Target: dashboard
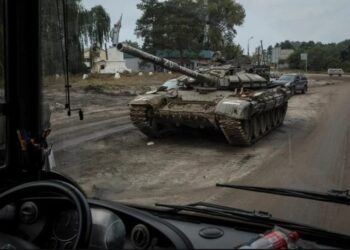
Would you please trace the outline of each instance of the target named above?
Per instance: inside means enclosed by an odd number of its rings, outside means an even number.
[[[222,249],[234,249],[258,237],[265,229],[261,228],[254,232],[242,229],[242,226],[233,227],[225,224],[212,223],[208,219],[205,223],[195,217],[187,218],[174,215],[170,216],[165,213],[149,212],[116,203],[93,200],[89,200],[92,218],[92,229],[88,248],[97,249],[213,249],[220,247]],[[8,231],[24,240],[29,241],[41,248],[50,249],[72,249],[77,238],[79,230],[79,217],[71,202],[67,199],[59,197],[25,198],[15,204],[11,204],[0,211],[0,221],[11,220],[17,223],[0,223],[0,232],[4,230]],[[308,248],[323,248],[313,243],[302,241],[302,244]]]

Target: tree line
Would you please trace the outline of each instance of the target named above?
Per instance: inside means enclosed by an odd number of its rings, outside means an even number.
[[[143,41],[142,49],[153,53],[158,49],[172,49],[180,51],[181,57],[186,49],[198,53],[204,49],[223,52],[227,59],[235,58],[243,53],[242,48],[234,42],[236,27],[242,24],[245,18],[245,11],[242,5],[233,0],[169,0],[165,1],[153,0],[142,0],[136,7],[142,11],[142,15],[137,22],[135,32]],[[41,38],[43,74],[48,75],[61,74],[65,72],[65,51],[69,54],[68,60],[70,73],[74,74],[83,72],[87,70],[84,64],[84,49],[96,46],[103,48],[109,40],[111,21],[109,16],[105,9],[100,5],[88,10],[84,8],[81,0],[54,0],[50,1],[41,1]],[[4,51],[0,45],[0,75],[3,68],[2,59]],[[64,28],[67,28],[67,43],[62,43],[65,36]],[[0,24],[0,37],[3,32]]]
[[[85,9],[80,0],[58,0],[54,1],[42,1],[41,6],[42,9],[41,34],[43,70],[44,75],[62,74],[65,70],[64,60],[66,51],[68,54],[69,72],[73,74],[84,72],[87,70],[85,65],[83,56],[84,48],[95,44],[101,47],[106,42],[108,42],[111,23],[109,15],[101,5],[96,6],[90,10]],[[65,34],[64,30],[66,27],[67,43],[63,43]]]
[[[223,52],[227,59],[235,58],[243,53],[242,48],[233,42],[236,34],[236,26],[243,24],[245,17],[245,11],[242,5],[233,0],[199,0],[195,1],[189,0],[170,0],[166,1],[150,0],[142,0],[136,7],[142,11],[142,15],[137,21],[137,26],[135,32],[138,37],[142,38],[144,42],[142,48],[149,52],[154,53],[156,49],[171,49],[178,50],[182,59],[185,50],[190,50],[196,52],[204,49]]]
[[[343,68],[344,71],[350,72],[350,39],[337,43],[328,43],[326,44],[319,42],[310,41],[308,42],[288,41],[288,40],[281,43],[277,43],[274,47],[280,47],[283,49],[293,49],[294,51],[287,60],[286,62],[289,63],[290,67],[294,69],[305,69],[305,62],[300,59],[300,54],[304,53],[308,53],[308,68],[313,71],[324,71],[330,68]],[[272,52],[272,47],[267,50]]]

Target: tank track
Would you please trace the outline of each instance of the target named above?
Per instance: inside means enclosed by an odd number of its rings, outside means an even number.
[[[149,112],[153,110],[149,107],[147,106],[131,106],[130,113],[130,117],[132,122],[134,126],[138,128],[142,133],[151,138],[157,137],[158,135],[156,128],[152,125],[152,118],[149,113]]]
[[[219,120],[219,125],[223,133],[230,144],[240,146],[248,146],[252,144],[253,142],[251,137],[244,128],[244,121],[239,120],[226,117],[222,116]]]
[[[249,146],[253,144],[270,132],[282,125],[287,111],[287,103],[283,106],[275,109],[252,117],[250,120],[241,120],[235,119],[225,116],[221,116],[217,117],[217,122],[221,130],[230,144],[237,146]],[[151,138],[156,138],[160,137],[160,131],[158,131],[157,125],[153,123],[153,109],[147,106],[132,106],[130,110],[130,117],[132,122],[142,133]],[[257,123],[253,121],[254,119],[264,119]]]
[[[259,114],[259,118],[265,119],[264,122],[254,123],[254,119],[257,117],[253,117],[249,120],[239,120],[224,116],[219,117],[218,120],[219,127],[220,127],[227,140],[231,145],[240,146],[249,146],[253,144],[270,132],[275,129],[282,125],[287,111],[287,103],[286,105],[275,109],[270,111]],[[254,124],[257,124],[258,127],[254,127]],[[258,132],[254,131],[257,130]],[[275,119],[275,121],[272,120]]]

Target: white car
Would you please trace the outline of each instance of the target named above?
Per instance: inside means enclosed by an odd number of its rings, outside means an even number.
[[[328,74],[329,76],[338,75],[340,78],[344,73],[343,69],[339,68],[337,69],[328,69]]]

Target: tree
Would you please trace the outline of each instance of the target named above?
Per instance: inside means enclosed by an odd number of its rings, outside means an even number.
[[[80,12],[80,21],[79,26],[81,27],[81,31],[80,35],[85,43],[90,42],[90,44],[96,44],[102,48],[104,43],[109,41],[110,37],[109,37],[111,22],[109,14],[105,10],[101,5],[93,7],[90,11],[84,10]]]
[[[179,50],[181,59],[183,59],[184,50],[199,50],[201,45],[201,36],[203,35],[204,27],[204,23],[200,15],[200,9],[196,8],[199,4],[191,0],[170,0],[161,3],[155,0],[143,0],[138,6],[139,9],[143,11],[143,15],[137,22],[136,34],[140,37],[144,38],[144,43],[143,48],[151,52],[155,52],[156,49],[174,49]]]
[[[208,2],[209,22],[209,48],[215,50],[225,50],[225,46],[232,46],[234,37],[237,33],[235,27],[243,24],[245,17],[245,11],[241,4],[231,0],[210,0]],[[204,1],[200,1],[200,3]]]
[[[155,0],[142,0],[138,7],[143,13],[142,17],[137,21],[136,34],[144,39],[143,49],[153,52],[157,49],[174,49],[179,50],[182,58],[184,50],[200,51],[200,49],[208,49],[226,51],[231,55],[236,53],[238,47],[233,43],[233,39],[236,33],[235,26],[242,24],[245,17],[245,13],[243,7],[234,1],[230,0],[209,0],[207,6],[204,0],[195,1],[191,0],[170,0],[162,2]],[[208,44],[204,44],[205,30],[205,25],[209,25]],[[207,16],[209,21],[207,24]]]
[[[242,56],[243,54],[243,50],[241,46],[233,43],[231,44],[227,44],[222,51],[223,51],[223,55],[225,56],[225,59],[230,60],[238,58]]]
[[[63,1],[42,1],[41,6],[41,11],[42,15],[41,26],[42,33],[41,37],[43,68],[44,75],[61,74],[65,72],[65,46],[67,48],[69,68],[69,72],[74,74],[84,72],[86,68],[83,62],[83,55],[84,45],[97,43],[100,45],[109,38],[110,19],[108,15],[101,6],[97,6],[88,11],[82,5],[80,0],[67,0]],[[63,43],[64,33],[64,12],[66,13],[67,45]],[[62,3],[66,3],[65,7]]]
[[[316,43],[312,41],[306,42],[301,42],[292,55],[288,58],[288,62],[291,68],[299,69],[303,69],[305,67],[305,63],[300,60],[300,53],[308,53],[308,61],[309,69],[315,71],[324,71],[330,68],[342,68],[346,71],[350,71],[350,40],[346,40],[337,44],[335,43],[323,44],[319,42]]]
[[[154,52],[155,47],[162,48],[166,47],[159,41],[158,37],[162,35],[163,29],[159,28],[161,22],[163,18],[162,12],[163,10],[163,5],[156,0],[141,0],[141,3],[137,4],[137,8],[143,12],[143,14],[140,19],[137,20],[135,32],[138,37],[142,37],[144,40],[143,49],[152,52]],[[162,46],[159,46],[159,43],[161,43]]]
[[[288,40],[285,41],[280,44],[281,49],[294,49],[294,47],[292,43]]]

